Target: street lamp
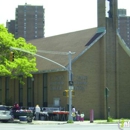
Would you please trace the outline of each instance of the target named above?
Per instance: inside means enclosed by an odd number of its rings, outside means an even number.
[[[68,120],[73,120],[72,116],[71,116],[72,102],[72,91],[70,90],[73,90],[73,86],[72,75],[72,71],[71,67],[72,69],[71,58],[71,54],[73,54],[69,51],[68,55],[69,63],[68,69],[69,75],[69,115]]]
[[[68,83],[69,97],[68,95],[69,101],[69,113],[68,120],[73,120],[72,116],[71,116],[72,102],[72,90],[74,89],[73,85],[72,76],[72,65],[71,61],[72,61],[71,59],[71,55],[76,53],[74,52],[70,52],[72,51],[66,52],[61,52],[47,51],[39,50],[38,52],[48,53],[53,54],[68,55],[68,59],[69,65],[68,63],[68,68],[65,67],[58,63],[58,64],[57,63],[56,61],[57,66],[58,65],[59,65],[67,70],[68,72],[69,79]],[[55,63],[54,61],[51,61],[51,62]],[[37,53],[36,56],[38,56]],[[49,60],[50,62],[50,58]]]
[[[11,50],[16,50],[32,54],[38,57],[42,58],[51,62],[58,65],[68,71],[69,77],[68,85],[69,93],[69,113],[68,120],[73,120],[72,115],[71,117],[72,98],[73,83],[72,78],[72,67],[71,60],[72,62],[71,57],[72,56],[70,55],[75,54],[75,52],[70,52],[72,51],[66,52],[60,52],[52,51],[38,50],[36,51],[39,52],[53,54],[68,55],[68,61],[69,59],[68,63],[69,61],[68,68],[60,64],[59,63],[52,60],[43,56],[36,54],[33,53],[26,50],[20,49],[22,48],[10,47]]]
[[[74,89],[73,85],[72,76],[72,65],[71,60],[72,62],[71,57],[71,55],[76,53],[74,52],[70,52],[72,51],[66,52],[58,52],[50,51],[46,51],[40,50],[42,51],[39,50],[38,52],[48,53],[53,54],[68,55],[68,59],[69,65],[68,63],[68,68],[64,67],[65,66],[60,65],[61,67],[66,68],[66,71],[67,69],[69,76],[68,74],[69,78],[68,84],[69,94],[69,113],[68,120],[73,120],[72,116],[71,116],[72,102],[72,90]],[[59,63],[58,64],[59,66]]]

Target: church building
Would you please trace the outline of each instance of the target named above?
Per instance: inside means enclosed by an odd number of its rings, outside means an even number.
[[[1,104],[9,102],[12,102],[12,105],[16,100],[22,106],[34,106],[37,104],[42,107],[62,107],[66,110],[68,109],[69,99],[67,96],[64,96],[63,92],[69,88],[69,82],[71,78],[73,82],[74,93],[72,96],[72,106],[84,113],[86,119],[89,119],[90,110],[94,109],[94,119],[105,119],[108,115],[108,107],[110,111],[110,116],[113,118],[130,118],[130,103],[128,99],[130,99],[130,57],[130,50],[122,39],[118,32],[117,25],[118,21],[117,10],[118,0],[97,0],[97,27],[63,34],[49,37],[45,38],[41,38],[29,41],[31,43],[37,47],[37,50],[42,50],[37,52],[37,54],[43,57],[36,56],[38,72],[33,74],[33,78],[24,79],[25,85],[20,84],[18,80],[12,80],[8,77],[0,77],[0,102]],[[108,17],[106,17],[106,2],[109,2],[109,6]],[[69,73],[70,62],[70,58],[71,57],[71,76]],[[72,53],[70,57],[69,57],[69,52],[73,52]],[[50,59],[50,61],[45,59],[45,58]]]

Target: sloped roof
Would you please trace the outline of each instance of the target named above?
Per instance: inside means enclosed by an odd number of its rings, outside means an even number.
[[[97,32],[90,40],[86,45],[87,46],[91,45],[95,40],[96,39],[105,32]]]
[[[76,53],[72,55],[72,59],[75,59],[80,53],[86,49],[86,46],[85,46],[97,32],[97,28],[92,28],[90,29],[89,29],[73,32],[68,33],[54,36],[50,37],[42,38],[29,41],[27,42],[31,43],[37,47],[37,50],[53,51],[58,52],[67,52],[71,51]],[[43,71],[47,70],[48,71],[50,70],[63,69],[63,68],[57,65],[39,57],[37,57],[37,67],[39,71]],[[38,54],[45,57],[50,59],[64,66],[67,66],[68,62],[68,56],[66,55],[53,54],[41,53],[37,52],[37,54]]]

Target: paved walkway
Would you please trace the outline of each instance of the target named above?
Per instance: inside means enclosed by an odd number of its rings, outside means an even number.
[[[34,120],[30,123],[33,124],[40,124],[38,125],[42,124],[46,124],[44,125],[49,124],[94,124],[89,122],[91,121],[81,121],[83,122],[79,121],[74,121],[74,123],[67,123],[67,121],[53,121],[39,120]],[[27,121],[24,121],[14,120],[14,123],[27,123]]]
[[[38,124],[69,124],[71,123],[67,123],[67,121],[34,121],[31,123]],[[86,124],[84,123],[88,124],[89,123],[90,125],[90,122],[86,121],[81,122],[79,121],[73,121],[75,122],[71,124]]]

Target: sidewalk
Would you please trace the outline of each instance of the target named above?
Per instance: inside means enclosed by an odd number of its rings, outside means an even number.
[[[41,125],[41,124],[45,125],[52,124],[59,124],[57,125],[62,124],[94,124],[89,122],[91,121],[81,121],[83,122],[79,121],[74,121],[74,123],[67,123],[67,121],[55,121],[41,120],[34,120],[30,123],[28,123],[29,124],[37,124]],[[13,123],[18,123],[22,124],[23,122],[25,125],[26,123],[27,125],[27,121],[26,121],[24,121],[14,120]]]
[[[74,121],[74,123],[67,123],[67,121],[42,121],[38,120],[40,121],[34,121],[31,123],[36,124],[90,124],[90,122],[88,121],[84,121],[82,122],[78,121]],[[92,123],[91,122],[91,124],[92,124]]]

